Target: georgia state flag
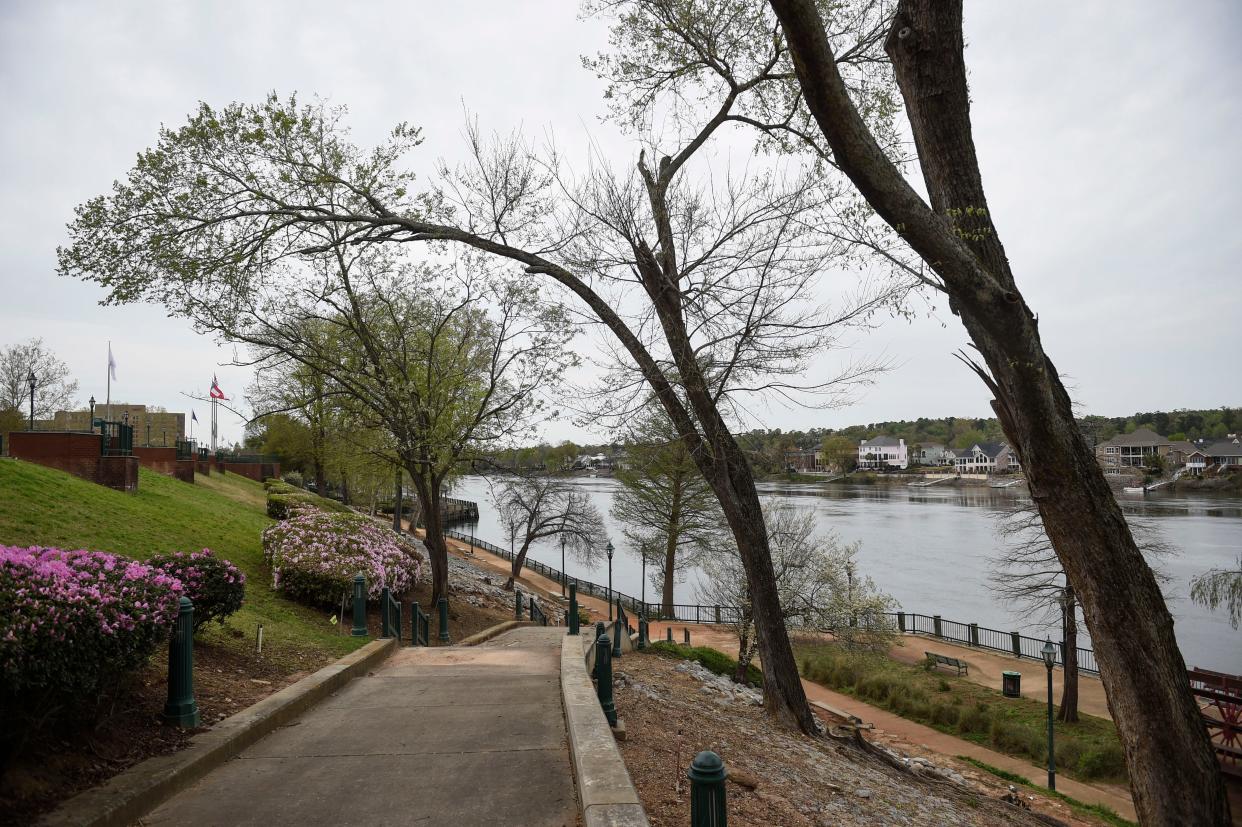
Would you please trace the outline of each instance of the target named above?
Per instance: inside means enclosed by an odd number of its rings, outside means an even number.
[[[215,399],[228,399],[219,387],[215,375],[213,375],[213,380],[210,391],[210,398]]]

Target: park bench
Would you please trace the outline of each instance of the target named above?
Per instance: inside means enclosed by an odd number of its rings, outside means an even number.
[[[942,655],[932,652],[925,651],[926,658],[931,667],[945,666],[955,669],[959,676],[968,673],[968,666],[966,662],[959,659]]]

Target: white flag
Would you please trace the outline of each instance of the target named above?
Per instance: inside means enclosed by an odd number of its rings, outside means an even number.
[[[111,380],[116,380],[116,363],[111,350],[110,343],[109,341],[108,348],[108,369]]]

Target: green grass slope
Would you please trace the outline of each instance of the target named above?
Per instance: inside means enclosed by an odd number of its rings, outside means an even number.
[[[222,627],[211,623],[200,636],[207,642],[234,648],[253,647],[257,623],[264,626],[264,655],[293,666],[306,665],[356,649],[366,639],[343,636],[327,615],[284,599],[270,589],[271,576],[262,558],[261,531],[272,522],[266,517],[263,486],[233,474],[200,476],[193,485],[142,469],[137,494],[125,494],[34,463],[0,459],[0,544],[22,546],[33,545],[108,551],[142,560],[157,552],[209,549],[238,566],[247,577],[244,607]]]

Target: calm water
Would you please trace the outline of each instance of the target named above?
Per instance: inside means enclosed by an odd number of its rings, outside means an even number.
[[[760,494],[813,509],[822,533],[834,533],[844,542],[860,542],[859,567],[907,610],[1039,637],[1046,633],[1040,618],[995,596],[988,580],[991,560],[1005,544],[996,532],[998,515],[1025,495],[1011,490],[979,488],[763,484]],[[1190,577],[1211,568],[1230,566],[1242,549],[1242,498],[1163,494],[1121,495],[1127,517],[1157,534],[1174,552],[1156,562],[1168,579],[1164,589],[1176,621],[1176,632],[1188,665],[1242,673],[1242,632],[1231,629],[1224,612],[1209,612],[1188,601]],[[580,478],[573,482],[588,493],[603,514],[614,546],[613,584],[619,591],[639,597],[642,579],[638,557],[625,547],[624,537],[609,513],[617,483],[608,478]],[[452,494],[479,502],[481,514],[476,536],[501,546],[508,545],[491,503],[488,481],[480,477],[465,477]],[[565,562],[568,573],[600,583],[607,583],[607,563],[582,563],[571,558]],[[554,539],[533,548],[530,556],[560,568],[560,546]],[[697,570],[676,586],[677,602],[695,603]],[[655,589],[648,584],[647,599],[656,600]]]

